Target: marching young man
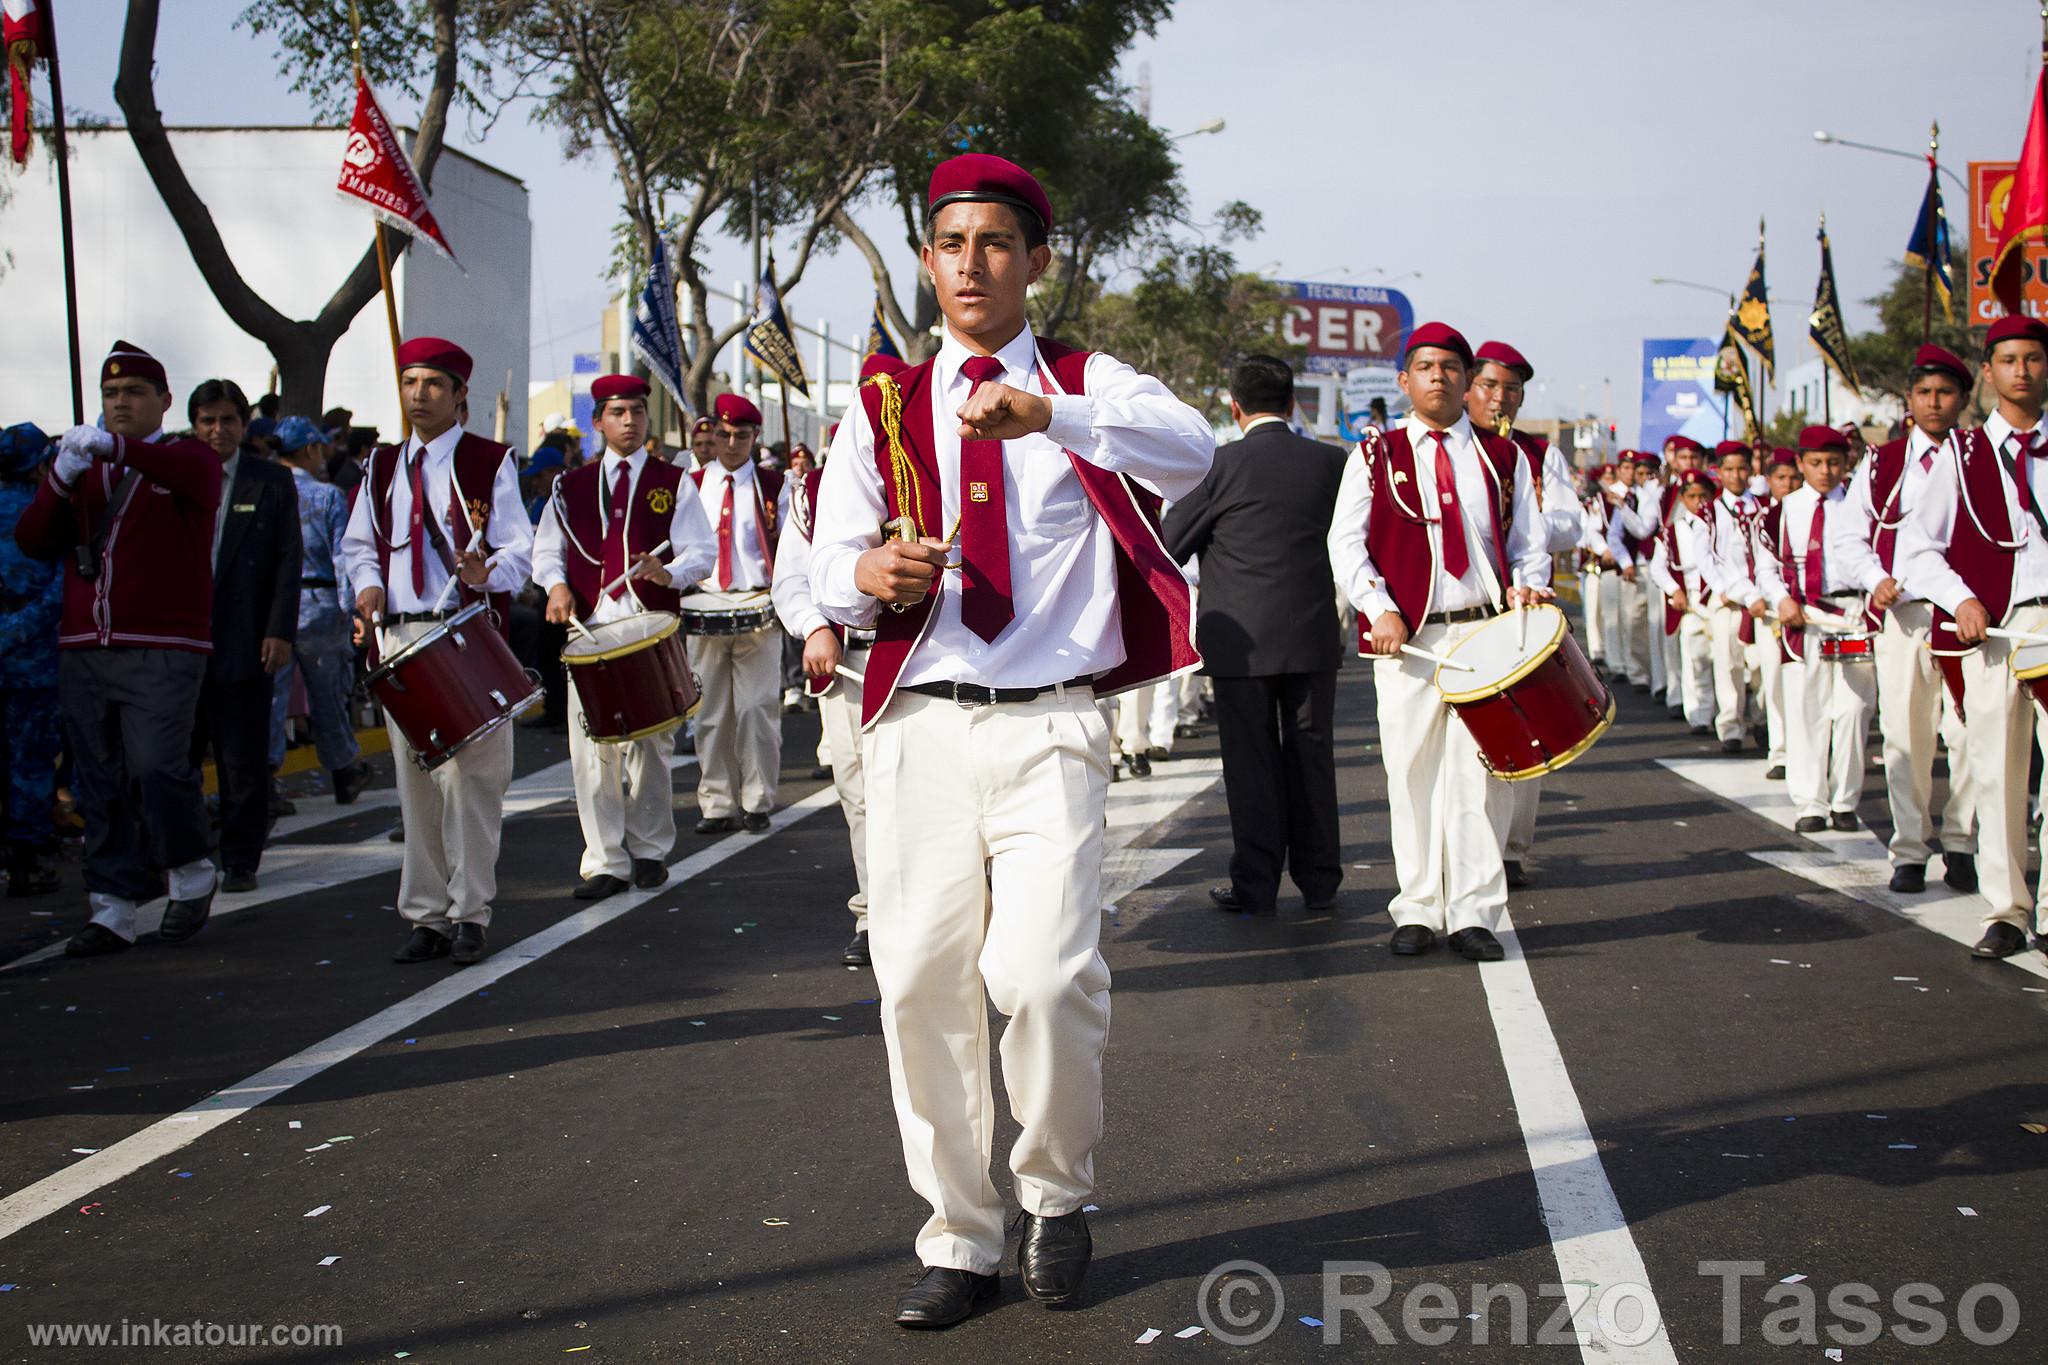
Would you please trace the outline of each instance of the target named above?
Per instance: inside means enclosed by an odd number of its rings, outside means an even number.
[[[2048,634],[2048,457],[2042,426],[2043,397],[2048,395],[2048,326],[2032,318],[2008,316],[1991,324],[1983,373],[1999,401],[1982,428],[1952,431],[1946,458],[1936,457],[1916,508],[1899,536],[1900,586],[1936,604],[1931,638],[1939,648],[1951,639],[1961,651],[1965,751],[1979,824],[1978,883],[1987,903],[1984,934],[1970,952],[1981,960],[2007,957],[2027,947],[2029,929],[2040,932],[2039,898],[2027,888],[2029,742],[2048,740],[2048,722],[2028,690],[2015,684],[2008,664],[2016,642],[1987,635],[1988,628]]]
[[[1648,573],[1665,600],[1664,632],[1680,639],[1681,660],[1675,685],[1681,698],[1685,718],[1695,736],[1712,734],[1716,708],[1708,624],[1721,587],[1712,522],[1708,519],[1716,489],[1715,482],[1699,469],[1686,470],[1673,481],[1677,496],[1673,511],[1657,541]]]
[[[1548,599],[1551,560],[1531,466],[1510,440],[1474,429],[1463,402],[1474,355],[1460,332],[1440,322],[1413,330],[1397,377],[1413,411],[1383,437],[1373,435],[1346,464],[1328,540],[1337,583],[1358,611],[1361,655],[1373,657],[1380,734],[1388,777],[1398,893],[1388,908],[1397,925],[1390,948],[1397,955],[1425,954],[1445,932],[1453,950],[1473,961],[1498,961],[1504,952],[1492,931],[1506,902],[1499,797],[1469,732],[1443,702],[1433,680],[1435,664],[1402,652],[1404,644],[1442,655],[1503,608]]]
[[[1110,740],[1095,698],[1194,667],[1192,594],[1134,497],[1138,486],[1173,500],[1187,495],[1208,471],[1215,442],[1208,422],[1154,380],[1105,355],[1081,353],[1034,337],[1025,319],[1026,289],[1049,265],[1050,204],[1036,180],[1007,160],[973,153],[940,164],[930,181],[922,258],[946,325],[937,357],[861,392],[826,462],[810,578],[820,609],[843,625],[876,629],[863,695],[871,949],[910,1183],[934,1210],[916,1241],[925,1276],[900,1301],[895,1321],[906,1327],[947,1327],[993,1297],[1004,1244],[1003,1205],[988,1174],[994,1130],[986,1002],[1010,1016],[1001,1046],[1005,1089],[1022,1131],[1009,1157],[1025,1218],[1017,1260],[1027,1294],[1056,1303],[1077,1292],[1091,1252],[1083,1207],[1094,1187],[1092,1154],[1103,1128],[1101,1064],[1109,1019],[1109,976],[1099,951],[1101,858]]]
[[[1808,426],[1800,434],[1799,468],[1804,483],[1767,513],[1760,528],[1757,585],[1765,601],[1773,603],[1783,632],[1788,787],[1795,806],[1797,832],[1859,829],[1856,811],[1862,788],[1869,717],[1875,702],[1875,681],[1869,661],[1823,659],[1819,621],[1831,617],[1844,635],[1861,628],[1864,602],[1848,564],[1827,554],[1828,523],[1851,516],[1839,481],[1847,459],[1848,439],[1830,426]]]
[[[1654,477],[1658,457],[1640,451],[1625,452],[1617,470],[1624,493],[1610,520],[1608,550],[1618,567],[1620,583],[1620,634],[1626,678],[1639,695],[1663,688],[1661,653],[1661,604],[1653,600],[1654,586],[1648,582],[1647,567],[1659,529],[1660,488]],[[1653,606],[1658,618],[1653,624]]]
[[[1704,515],[1710,526],[1718,588],[1707,621],[1714,697],[1714,729],[1724,753],[1740,754],[1746,729],[1750,676],[1748,650],[1758,628],[1747,604],[1756,598],[1753,589],[1754,559],[1752,532],[1761,512],[1749,492],[1751,465],[1749,446],[1739,441],[1723,441],[1714,448],[1719,489]]]
[[[400,387],[412,434],[402,445],[375,449],[342,540],[347,579],[356,589],[355,612],[386,655],[432,631],[444,616],[480,600],[489,604],[502,631],[509,623],[511,598],[528,580],[533,530],[519,493],[518,459],[510,447],[465,432],[456,420],[466,401],[472,357],[452,340],[420,336],[399,347]],[[485,956],[503,821],[503,799],[513,768],[513,726],[506,725],[472,742],[430,772],[421,770],[396,719],[386,717],[400,800],[404,847],[397,908],[413,930],[393,960],[409,964],[447,956],[462,965]],[[444,613],[435,612],[450,577],[460,579]]]
[[[1889,846],[1892,891],[1911,894],[1925,889],[1925,865],[1934,848],[1933,775],[1937,735],[1948,744],[1950,793],[1939,817],[1946,882],[1953,888],[1974,892],[1977,833],[1968,753],[1961,721],[1945,683],[1944,668],[1956,668],[1954,635],[1933,635],[1933,604],[1901,586],[1897,558],[1899,532],[1918,507],[1938,462],[1953,458],[1948,441],[1972,384],[1968,369],[1958,356],[1938,346],[1925,345],[1915,354],[1908,403],[1914,420],[1909,436],[1877,447],[1862,463],[1849,484],[1844,515],[1830,526],[1828,547],[1883,621],[1874,646],[1887,792],[1894,830]]]
[[[533,579],[547,594],[546,621],[602,625],[642,611],[677,614],[680,590],[713,571],[718,547],[683,467],[652,458],[646,448],[648,382],[632,375],[605,375],[591,383],[596,429],[606,445],[600,458],[566,474],[556,483],[533,534]],[[571,678],[565,678],[571,765],[584,846],[574,898],[600,900],[632,885],[646,890],[667,881],[667,858],[675,842],[672,770],[674,730],[623,742],[597,742],[584,731],[582,702]],[[630,573],[629,583],[605,589]]]

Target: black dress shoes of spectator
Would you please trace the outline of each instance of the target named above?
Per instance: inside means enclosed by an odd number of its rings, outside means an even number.
[[[450,953],[451,961],[458,965],[470,965],[483,959],[487,953],[485,927],[475,922],[464,922],[456,925]]]
[[[1025,1290],[1034,1300],[1052,1305],[1065,1302],[1079,1290],[1092,1254],[1092,1243],[1084,1211],[1078,1210],[1056,1217],[1023,1214],[1023,1230],[1018,1252],[1018,1266]]]
[[[1393,934],[1390,947],[1393,954],[1407,956],[1420,955],[1429,951],[1435,946],[1436,933],[1427,926],[1410,924],[1397,927]]]
[[[843,950],[841,960],[843,965],[851,967],[866,966],[871,965],[868,931],[857,931]]]
[[[371,773],[369,765],[361,760],[345,768],[333,770],[331,776],[334,788],[334,798],[337,805],[348,805],[354,802],[368,783]]]
[[[970,1316],[976,1307],[995,1298],[998,1290],[998,1277],[950,1268],[930,1267],[899,1301],[895,1318],[896,1325],[912,1329],[932,1329],[950,1327]]]
[[[2023,950],[2027,945],[2027,936],[2021,929],[2012,924],[2001,921],[1990,924],[1980,939],[1970,950],[1971,957],[1984,960],[1995,960],[2009,957]]]
[[[1474,962],[1493,962],[1503,960],[1504,949],[1492,932],[1482,927],[1472,927],[1451,934],[1448,941],[1451,948],[1460,955]]]
[[[659,859],[643,858],[632,859],[632,880],[635,887],[641,889],[651,889],[663,885],[668,879],[667,865]]]
[[[627,881],[606,873],[600,873],[581,882],[572,893],[573,898],[584,901],[598,901],[609,897],[627,888]]]
[[[245,893],[255,891],[258,887],[257,873],[249,870],[229,870],[224,874],[219,890],[231,893]]]
[[[449,936],[420,924],[414,927],[407,941],[393,956],[393,961],[400,963],[415,963],[428,961],[447,955],[452,945]]]
[[[210,889],[204,897],[188,900],[172,900],[168,902],[159,930],[160,938],[167,943],[181,943],[193,937],[207,921],[216,891]]]
[[[97,923],[89,923],[66,942],[65,955],[72,957],[89,957],[115,953],[132,947],[132,941],[123,938]]]
[[[1215,907],[1225,912],[1265,916],[1275,914],[1275,907],[1271,905],[1256,905],[1241,897],[1233,885],[1211,887],[1208,894]]]

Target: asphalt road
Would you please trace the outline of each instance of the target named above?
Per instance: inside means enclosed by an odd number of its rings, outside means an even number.
[[[1353,1358],[1387,1333],[1377,1359],[1479,1359],[1529,1341],[1545,1360],[2048,1358],[2048,1307],[2035,1274],[2048,1172],[2048,1038],[2044,963],[1977,965],[1943,932],[1894,913],[1856,877],[1873,835],[1795,837],[1759,798],[1714,791],[1715,773],[1750,773],[1631,693],[1613,732],[1546,790],[1533,889],[1513,894],[1509,962],[1389,957],[1391,859],[1367,668],[1352,664],[1340,678],[1339,762],[1347,876],[1335,916],[1224,917],[1202,895],[1226,875],[1228,824],[1210,736],[1190,741],[1150,779],[1112,788],[1115,906],[1103,929],[1115,986],[1093,1268],[1081,1303],[1055,1312],[1030,1303],[1007,1274],[1000,1305],[947,1334],[904,1334],[888,1322],[924,1212],[903,1179],[870,973],[839,967],[852,871],[837,806],[808,776],[815,721],[789,720],[783,812],[767,836],[693,837],[687,765],[675,883],[587,910],[567,898],[579,842],[557,735],[520,733],[521,806],[508,822],[490,961],[399,967],[391,808],[308,802],[266,861],[266,891],[179,949],[156,943],[92,963],[24,959],[77,924],[79,896],[0,902],[0,1020],[0,1359],[31,1361],[967,1361]],[[56,1346],[31,1336],[53,1326],[194,1323],[338,1328],[340,1344]],[[1874,773],[1863,811],[1882,832],[1882,786]],[[1701,786],[1659,760],[1712,762]],[[1646,1304],[1664,1328],[1629,1346]]]

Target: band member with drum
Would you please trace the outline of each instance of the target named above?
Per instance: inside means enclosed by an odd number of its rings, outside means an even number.
[[[511,597],[529,576],[532,528],[519,494],[519,463],[512,448],[466,432],[457,424],[473,362],[463,348],[443,338],[417,337],[399,347],[400,387],[411,434],[402,444],[374,449],[342,542],[348,581],[357,589],[355,610],[384,656],[437,629],[446,616],[472,603],[487,602],[501,633],[509,625]],[[503,821],[503,799],[513,768],[513,725],[500,725],[431,770],[423,770],[396,718],[386,716],[399,793],[404,845],[397,909],[413,930],[393,960],[410,964],[449,955],[459,965],[484,957]],[[446,593],[451,575],[460,585]]]
[[[1425,954],[1446,931],[1452,949],[1475,962],[1498,961],[1504,952],[1493,931],[1506,902],[1499,797],[1471,735],[1442,699],[1430,660],[1403,653],[1405,645],[1443,656],[1503,608],[1548,600],[1551,560],[1530,463],[1507,438],[1476,430],[1466,413],[1465,392],[1475,356],[1461,333],[1435,321],[1411,332],[1397,378],[1413,411],[1384,436],[1372,435],[1347,462],[1328,539],[1336,581],[1358,612],[1361,655],[1373,657],[1379,731],[1387,773],[1398,893],[1388,907],[1397,925],[1390,948],[1397,955]]]
[[[1659,459],[1646,451],[1624,452],[1621,471],[1624,496],[1615,506],[1609,533],[1609,552],[1616,562],[1621,583],[1620,629],[1626,677],[1638,695],[1662,690],[1661,634],[1661,603],[1654,601],[1654,585],[1648,581],[1647,568],[1660,524],[1661,487],[1654,478]],[[1657,608],[1657,620],[1652,623],[1652,607]]]
[[[768,830],[779,777],[781,742],[780,682],[782,641],[769,600],[780,526],[787,508],[780,506],[785,478],[780,472],[762,467],[753,456],[762,418],[757,407],[741,395],[728,393],[715,400],[714,462],[690,472],[715,539],[715,567],[700,587],[721,593],[723,602],[759,600],[759,626],[724,634],[692,633],[688,643],[690,666],[703,691],[695,721],[696,751],[700,766],[696,834],[728,833],[736,826],[758,834]],[[686,618],[696,599],[683,602]]]
[[[1099,950],[1109,733],[1096,699],[1196,667],[1191,590],[1135,496],[1185,497],[1209,470],[1215,444],[1209,422],[1156,381],[1113,359],[1034,337],[1026,319],[1026,290],[1049,266],[1050,202],[1027,171],[1000,158],[972,153],[939,164],[929,183],[922,260],[945,322],[936,357],[862,389],[826,460],[810,582],[822,612],[846,626],[876,628],[863,696],[871,947],[909,1180],[934,1211],[916,1240],[924,1275],[897,1306],[902,1327],[947,1327],[994,1297],[1005,1243],[1003,1204],[988,1174],[994,1139],[987,1003],[1010,1017],[1000,1046],[1007,1101],[1022,1130],[1009,1157],[1025,1219],[1017,1263],[1028,1295],[1055,1304],[1077,1293],[1092,1249],[1083,1208],[1094,1188],[1093,1150],[1103,1130],[1101,1066],[1109,1021],[1109,976]]]
[[[1870,657],[1831,656],[1838,643],[1827,636],[1851,638],[1861,629],[1864,601],[1847,564],[1827,554],[1828,522],[1850,516],[1839,481],[1846,464],[1848,443],[1840,431],[1826,426],[1808,426],[1801,431],[1799,469],[1804,483],[1767,513],[1760,527],[1757,586],[1766,602],[1773,603],[1782,631],[1789,792],[1795,807],[1797,832],[1852,831],[1860,827],[1856,812],[1862,789],[1866,740],[1876,687]],[[1819,629],[1824,619],[1835,629]]]
[[[1576,549],[1583,530],[1567,463],[1562,453],[1550,441],[1513,428],[1534,369],[1518,349],[1507,343],[1494,340],[1482,343],[1475,354],[1476,367],[1464,401],[1474,429],[1506,435],[1529,465],[1546,534],[1546,549],[1555,555]],[[1532,846],[1544,779],[1534,776],[1507,785],[1495,798],[1506,804],[1508,815],[1502,831],[1505,876],[1510,889],[1528,885],[1524,862]]]
[[[1753,583],[1752,525],[1762,513],[1748,491],[1752,473],[1749,447],[1740,441],[1723,441],[1714,448],[1718,492],[1702,515],[1709,525],[1717,587],[1707,623],[1713,687],[1714,730],[1724,754],[1740,754],[1746,729],[1751,669],[1747,651],[1758,629],[1740,585]]]
[[[1949,758],[1949,793],[1939,818],[1947,884],[1966,893],[1976,891],[1975,856],[1977,837],[1968,748],[1943,669],[1959,669],[1953,635],[1933,636],[1933,604],[1901,587],[1897,554],[1899,530],[1916,510],[1936,463],[1952,458],[1948,441],[1972,384],[1968,367],[1950,351],[1924,344],[1914,356],[1908,399],[1914,423],[1907,437],[1881,445],[1861,463],[1849,484],[1843,515],[1830,524],[1828,548],[1882,620],[1874,645],[1878,711],[1893,832],[1888,848],[1893,867],[1890,890],[1910,894],[1925,890],[1925,865],[1934,848],[1933,772],[1938,737],[1946,742]]]
[[[682,467],[652,458],[646,451],[648,381],[633,375],[600,376],[591,385],[596,427],[606,446],[599,459],[571,471],[557,482],[533,535],[533,580],[547,592],[546,618],[550,623],[600,625],[645,613],[679,613],[679,587],[697,582],[716,566],[717,543]],[[584,727],[582,697],[572,684],[567,699],[571,768],[584,844],[575,899],[600,900],[632,885],[646,890],[664,884],[675,835],[672,770],[674,729],[623,742],[599,742]]]
[[[103,362],[99,383],[104,429],[80,425],[66,432],[15,526],[16,544],[33,559],[65,562],[58,644],[58,704],[73,765],[72,790],[85,823],[84,878],[91,920],[65,944],[70,957],[119,953],[135,943],[137,907],[157,894],[159,871],[167,876],[169,899],[158,934],[165,943],[188,940],[205,925],[218,886],[200,774],[189,750],[212,640],[213,548],[224,474],[219,458],[203,440],[166,440],[162,426],[172,398],[161,362],[131,343],[118,340]]]
[[[2048,395],[2048,325],[2027,316],[2006,316],[1990,325],[1983,374],[1999,402],[1981,429],[1956,430],[1928,473],[1920,503],[1899,535],[1900,586],[1936,604],[1932,638],[1940,648],[1951,637],[1962,653],[1964,737],[1980,829],[1978,868],[1981,894],[1987,902],[1985,932],[1970,952],[1980,960],[2008,957],[2027,947],[2029,929],[2041,933],[2040,901],[2027,887],[2029,737],[2048,748],[2048,721],[2030,687],[2015,683],[2014,653],[2040,647],[1986,634],[1990,627],[2031,634],[2048,634],[2048,440],[2042,428],[2043,401]]]

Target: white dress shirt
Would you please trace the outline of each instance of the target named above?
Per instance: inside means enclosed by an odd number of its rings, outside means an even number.
[[[1564,454],[1553,444],[1546,442],[1542,462],[1543,494],[1543,517],[1548,530],[1546,549],[1552,553],[1563,553],[1579,547],[1583,530],[1580,506]]]
[[[1959,442],[1953,435],[1920,491],[1919,500],[1900,531],[1895,560],[1904,587],[1953,615],[1963,602],[1976,596],[1946,559],[1957,515],[1971,515],[1962,505]],[[2048,546],[2032,516],[2019,507],[2014,486],[2001,461],[1998,476],[2013,537],[2023,543],[2014,559],[2012,603],[2048,596]],[[1994,412],[1983,425],[1983,434],[1999,454],[2016,458],[2020,435],[2001,412]],[[2032,457],[2030,487],[2037,497],[2048,495],[2048,458]],[[2040,442],[2044,431],[2039,423],[2031,432]]]
[[[1788,548],[1789,564],[1778,560],[1778,541],[1760,544],[1755,581],[1765,600],[1774,606],[1790,596],[1788,584],[1804,585],[1806,561],[1813,517],[1822,497],[1809,485],[1803,484],[1781,501],[1782,541]],[[1822,595],[1860,591],[1857,584],[1848,575],[1845,565],[1828,552],[1829,525],[1823,525]],[[1827,495],[1826,524],[1847,517],[1846,490],[1839,486]]]
[[[730,472],[716,459],[705,466],[705,474],[699,491],[699,502],[712,537],[712,566],[702,586],[707,590],[725,588],[738,592],[770,587],[770,573],[756,509],[757,493],[757,469],[751,458]],[[731,562],[732,582],[722,585],[717,580],[717,530],[728,480],[734,489]]]
[[[1427,527],[1438,570],[1428,610],[1431,614],[1504,604],[1504,586],[1549,586],[1552,561],[1547,546],[1548,526],[1537,512],[1528,462],[1518,456],[1512,462],[1512,518],[1505,537],[1508,566],[1500,565],[1492,542],[1490,509],[1496,501],[1495,484],[1469,420],[1462,414],[1446,434],[1468,554],[1468,569],[1462,577],[1452,579],[1443,568],[1441,521],[1432,515]],[[1332,571],[1347,600],[1369,621],[1398,608],[1366,545],[1366,528],[1373,501],[1372,464],[1361,445],[1345,463],[1328,540]],[[1435,473],[1435,446],[1428,424],[1412,414],[1401,422],[1414,454],[1415,488],[1409,496],[1424,510],[1441,508]]]
[[[1640,482],[1629,489],[1622,503],[1614,509],[1610,520],[1608,547],[1620,567],[1630,567],[1637,563],[1636,557],[1626,544],[1625,537],[1647,539],[1655,536],[1662,527],[1661,499],[1663,486],[1658,481]]]
[[[1894,546],[1894,572],[1888,574],[1874,549],[1878,514],[1885,510],[1875,506],[1871,479],[1877,460],[1873,457],[1863,460],[1847,486],[1845,516],[1831,518],[1827,528],[1827,554],[1861,592],[1874,592],[1887,577],[1895,578],[1904,561],[1897,542]],[[1932,467],[1952,458],[1946,438],[1938,445],[1916,427],[1908,438],[1903,471],[1887,521],[1900,526],[1922,502]],[[1902,590],[1900,600],[1916,600],[1916,594]]]
[[[995,354],[1005,368],[998,382],[1051,395],[1048,430],[1001,443],[1014,620],[990,643],[960,623],[961,572],[945,570],[924,643],[913,653],[898,681],[901,686],[953,680],[989,686],[1041,686],[1108,671],[1124,661],[1112,532],[1090,503],[1066,452],[1111,472],[1126,474],[1170,500],[1187,496],[1208,473],[1215,442],[1209,423],[1159,382],[1100,352],[1087,359],[1084,394],[1059,394],[1037,363],[1036,340],[1028,326]],[[879,544],[888,502],[864,405],[856,402],[842,421],[825,466],[811,556],[810,588],[823,615],[848,626],[872,628],[882,605],[855,586],[856,559]],[[961,370],[971,352],[948,328],[928,386],[942,507],[926,509],[936,536],[947,536],[957,524],[961,482],[958,412],[973,389]]]
[[[685,486],[680,488],[671,511],[668,535],[671,553],[665,565],[673,587],[684,592],[714,570],[717,540],[685,475]],[[558,480],[535,528],[532,552],[532,579],[544,592],[568,582],[566,555],[592,555],[602,570],[603,530],[597,543],[578,547],[570,542],[561,518],[561,485]],[[598,506],[598,526],[608,531],[611,490],[622,465],[630,471],[629,508],[641,494],[640,481],[650,457],[641,449],[624,456],[609,446],[601,460]],[[631,594],[602,597],[587,619],[594,624],[621,618],[638,610]],[[630,550],[625,568],[632,568]]]
[[[1714,524],[1713,543],[1715,589],[1723,598],[1747,608],[1762,597],[1752,577],[1751,560],[1756,523],[1761,513],[1750,494],[1735,496],[1723,490],[1710,509]]]
[[[433,611],[449,576],[430,541],[417,547],[409,543],[411,495],[407,463],[423,444],[415,434],[399,453],[390,483],[388,509],[372,507],[374,499],[366,481],[354,504],[341,546],[348,580],[357,591],[374,586],[385,589],[387,614]],[[485,591],[515,593],[529,578],[533,532],[519,489],[516,454],[508,451],[495,473],[487,537],[493,549]],[[422,516],[435,522],[444,538],[449,535],[448,514],[453,484],[453,452],[463,433],[457,425],[424,444],[423,484],[427,502]],[[378,561],[373,513],[392,545],[389,561],[391,582],[385,583]],[[412,592],[411,561],[417,551],[424,560],[424,596]],[[450,545],[451,555],[467,545]]]
[[[1682,588],[1690,597],[1690,609],[1703,609],[1705,592],[1719,590],[1723,578],[1716,557],[1714,530],[1706,520],[1694,514],[1681,503],[1674,511],[1673,528],[1679,543],[1680,571],[1674,572],[1669,560],[1669,548],[1664,537],[1660,535],[1649,568],[1650,577],[1667,596]]]

